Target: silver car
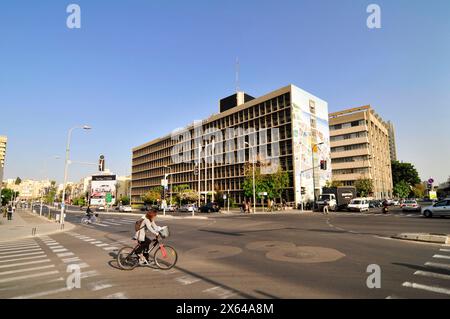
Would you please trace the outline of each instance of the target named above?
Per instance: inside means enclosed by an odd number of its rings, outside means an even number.
[[[428,218],[430,218],[436,216],[450,216],[450,198],[446,199],[438,202],[430,206],[426,207],[422,209],[422,215]]]

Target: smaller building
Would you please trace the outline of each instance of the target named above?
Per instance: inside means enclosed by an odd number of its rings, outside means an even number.
[[[7,137],[5,136],[0,136],[0,190],[1,190],[4,173],[5,160],[6,156]]]
[[[397,161],[397,151],[396,144],[395,131],[394,124],[390,121],[389,121],[385,124],[388,131],[389,139],[389,145],[391,161]]]
[[[334,181],[340,182],[346,186],[354,186],[356,181],[360,179],[369,179],[373,181],[374,189],[372,196],[376,198],[392,197],[393,187],[391,165],[391,159],[390,138],[388,126],[374,110],[369,106],[363,106],[329,114],[331,149],[332,177]]]

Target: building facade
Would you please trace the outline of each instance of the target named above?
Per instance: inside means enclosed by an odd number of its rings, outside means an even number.
[[[340,182],[347,186],[353,186],[358,179],[370,179],[373,181],[374,189],[373,197],[378,198],[392,197],[392,177],[388,126],[370,106],[363,106],[329,114],[330,135],[331,143],[331,157],[333,181]]]
[[[4,170],[6,156],[7,138],[6,136],[0,136],[0,190],[3,182]]]
[[[390,121],[389,120],[386,124],[387,130],[388,128],[389,140],[389,144],[391,161],[397,161],[397,150],[396,146],[395,129],[393,123]]]
[[[264,163],[263,173],[268,174],[275,172],[279,167],[288,172],[290,179],[289,187],[284,190],[283,199],[294,205],[311,201],[320,190],[331,177],[331,164],[324,171],[319,168],[320,161],[330,162],[330,146],[328,120],[328,104],[319,98],[292,85],[289,85],[258,98],[240,92],[219,102],[221,112],[201,121],[197,121],[186,127],[133,149],[132,172],[132,203],[140,203],[142,196],[152,188],[160,186],[165,174],[169,174],[169,193],[177,185],[186,184],[202,196],[204,201],[213,199],[213,194],[225,192],[239,204],[244,200],[243,184],[245,179],[244,168],[246,163]]]

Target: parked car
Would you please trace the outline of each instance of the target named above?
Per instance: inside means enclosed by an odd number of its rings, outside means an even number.
[[[369,211],[369,200],[368,200],[364,198],[355,198],[349,203],[348,208],[349,211],[358,211],[360,212]]]
[[[122,212],[132,212],[132,207],[128,205],[121,205],[123,206],[119,206],[119,211]]]
[[[410,200],[404,200],[400,206],[400,207],[402,210],[403,211],[421,211],[421,207],[420,206],[417,202],[416,200],[412,199]]]
[[[379,200],[370,200],[369,203],[369,208],[378,208],[382,206],[382,202]]]
[[[207,204],[200,207],[200,212],[205,212],[209,213],[216,212],[220,212],[220,208],[217,203],[213,202],[209,202],[211,203],[207,203]]]
[[[196,212],[197,210],[197,209],[196,205],[190,204],[186,204],[188,205],[182,205],[179,210],[181,212]]]
[[[98,206],[97,209],[97,211],[105,211],[105,207],[103,206]]]
[[[428,218],[434,217],[437,216],[443,217],[444,216],[450,216],[450,198],[446,199],[438,202],[430,206],[426,207],[422,209],[422,215]]]

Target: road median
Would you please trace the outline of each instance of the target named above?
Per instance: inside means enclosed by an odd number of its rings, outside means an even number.
[[[422,242],[438,244],[450,244],[450,235],[446,234],[441,234],[421,233],[402,233],[391,236],[391,238],[396,239],[410,241]]]

